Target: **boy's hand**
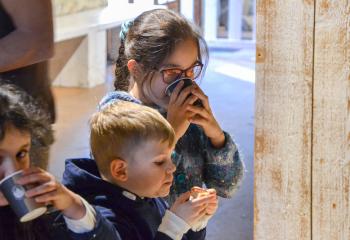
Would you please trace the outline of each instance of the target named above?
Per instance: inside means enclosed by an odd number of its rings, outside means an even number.
[[[206,209],[206,213],[207,215],[211,215],[215,214],[216,210],[217,212],[218,204],[218,199],[216,194],[216,190],[214,189],[207,189],[207,192],[209,192],[209,196],[211,196],[210,200],[209,201],[208,205]]]
[[[206,209],[210,201],[211,195],[206,196],[199,199],[195,199],[191,201],[189,201],[190,196],[190,192],[186,192],[178,197],[170,210],[172,212],[182,219],[190,225],[192,226],[193,225],[203,217],[206,213]]]
[[[29,198],[35,198],[35,202],[48,204],[52,203],[57,210],[61,210],[66,217],[77,220],[82,218],[85,214],[86,210],[79,196],[66,188],[66,187],[56,180],[54,176],[47,172],[39,168],[34,167],[29,169],[23,170],[23,175],[17,181],[18,184],[25,185],[29,185],[36,186],[26,191],[26,196]]]

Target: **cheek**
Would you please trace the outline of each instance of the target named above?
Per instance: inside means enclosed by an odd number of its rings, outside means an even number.
[[[1,179],[10,174],[16,171],[17,171],[29,168],[30,166],[30,160],[29,156],[24,157],[24,158],[13,160],[12,159],[15,159],[15,155],[11,160],[12,161],[3,161],[0,165],[0,179]]]
[[[24,159],[23,160],[20,164],[20,168],[23,169],[29,168],[30,166],[30,159],[28,158]]]
[[[165,173],[159,168],[160,169],[154,168],[150,169],[149,168],[146,174],[144,168],[144,180],[143,184],[146,186],[153,188],[158,188],[160,184],[161,185],[164,180]]]
[[[19,160],[19,161],[16,162],[16,169],[17,171],[20,170],[26,169],[30,167],[30,160],[29,156],[28,156],[24,158]]]
[[[161,80],[160,76],[156,75],[151,79],[150,83],[150,87],[153,94],[156,95],[157,98],[162,98],[166,96],[165,94],[165,90],[167,86],[167,84],[166,84]]]

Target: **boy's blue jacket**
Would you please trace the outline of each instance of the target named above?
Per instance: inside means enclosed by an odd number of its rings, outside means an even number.
[[[67,159],[65,165],[65,171],[63,177],[63,183],[71,190],[80,195],[96,208],[100,213],[106,222],[113,224],[116,230],[120,235],[121,239],[136,240],[150,240],[154,239],[161,240],[169,240],[171,238],[157,230],[168,206],[164,200],[160,198],[142,198],[137,197],[134,201],[123,194],[124,189],[103,180],[100,175],[95,160],[86,159]],[[205,239],[206,230],[204,229],[198,232],[189,231],[184,235],[183,240],[198,239]]]

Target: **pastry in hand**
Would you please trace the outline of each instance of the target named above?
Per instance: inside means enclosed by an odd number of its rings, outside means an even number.
[[[210,194],[206,189],[195,186],[191,188],[191,199],[195,199],[200,198],[206,196]]]
[[[191,188],[191,194],[190,201],[197,199],[202,198],[211,194],[210,192],[212,192],[206,189],[198,187],[197,188],[196,186]],[[196,224],[191,225],[191,229],[196,232],[201,230],[206,227],[207,224],[209,219],[213,216],[211,215],[205,214],[202,218],[195,223]]]

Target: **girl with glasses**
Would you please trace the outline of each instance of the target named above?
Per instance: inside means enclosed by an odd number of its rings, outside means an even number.
[[[168,201],[171,205],[178,195],[188,191],[194,186],[200,186],[204,184],[209,188],[214,188],[219,196],[227,198],[232,196],[239,184],[243,174],[243,165],[236,145],[230,135],[222,130],[211,110],[209,99],[198,85],[196,81],[202,77],[208,60],[208,52],[206,43],[194,26],[187,21],[184,17],[172,11],[163,9],[157,9],[142,13],[134,20],[123,25],[120,33],[121,43],[115,71],[115,91],[107,94],[100,103],[100,107],[113,102],[122,100],[135,102],[156,108],[162,113],[175,130],[177,142],[172,158],[177,167]],[[180,82],[169,97],[166,93],[166,88],[176,80],[184,77],[192,79],[192,85],[183,89],[184,81]],[[193,105],[198,99],[202,102],[201,106]]]

